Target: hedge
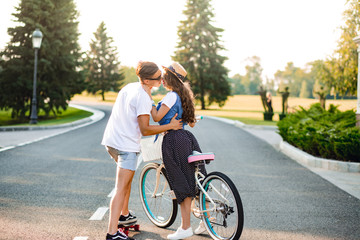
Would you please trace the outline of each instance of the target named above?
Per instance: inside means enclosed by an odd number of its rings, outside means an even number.
[[[360,162],[360,129],[354,125],[356,125],[356,116],[355,111],[351,110],[341,112],[337,107],[331,104],[328,110],[322,109],[319,102],[310,106],[311,107],[307,110],[301,107],[293,113],[288,115],[282,120],[277,123],[279,133],[284,141],[314,156],[328,159],[332,159],[346,161]]]

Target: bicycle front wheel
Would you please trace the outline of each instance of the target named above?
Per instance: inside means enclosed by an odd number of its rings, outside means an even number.
[[[165,169],[156,163],[150,163],[145,165],[141,172],[140,177],[139,185],[140,192],[140,196],[143,208],[147,216],[152,223],[159,227],[165,228],[171,226],[176,219],[177,211],[177,204],[176,199],[172,199],[171,189],[167,180]],[[156,188],[157,180],[158,178],[158,185]]]
[[[202,185],[206,193],[200,191],[200,209],[203,213],[202,219],[205,226],[212,238],[217,240],[228,239],[234,240],[240,238],[243,229],[244,219],[243,208],[240,196],[233,182],[225,174],[218,172],[212,172],[206,176]],[[212,200],[214,204],[211,203],[210,199]]]

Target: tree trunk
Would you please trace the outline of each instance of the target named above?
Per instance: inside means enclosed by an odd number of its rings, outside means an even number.
[[[200,77],[200,88],[201,86],[200,92],[201,108],[201,110],[205,110],[205,97],[204,84],[203,84],[204,82],[201,76]]]
[[[105,101],[105,94],[103,90],[101,93],[102,97],[102,101]]]
[[[201,96],[201,110],[205,110],[206,109],[205,106],[205,101],[203,96]]]

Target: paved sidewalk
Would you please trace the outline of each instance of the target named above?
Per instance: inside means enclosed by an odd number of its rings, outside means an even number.
[[[246,125],[240,122],[221,118],[205,116],[207,118],[211,118],[231,124],[241,128],[255,136],[267,142],[277,150],[283,152],[313,172],[317,174],[353,196],[360,199],[360,172],[348,172],[336,171],[312,166],[303,161],[296,160],[296,158],[303,158],[307,155],[299,150],[292,150],[291,154],[290,154],[284,150],[284,143],[280,135],[276,132],[278,128],[269,126],[264,126]],[[45,139],[46,138],[67,132],[72,130],[92,123],[98,121],[104,117],[104,113],[100,111],[89,108],[81,107],[88,111],[92,111],[94,115],[84,120],[80,121],[76,124],[64,125],[60,127],[47,127],[47,129],[20,130],[14,131],[0,131],[0,151],[5,151],[9,149]],[[360,164],[356,164],[358,167]]]

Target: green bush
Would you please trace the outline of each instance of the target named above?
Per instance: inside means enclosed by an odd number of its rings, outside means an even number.
[[[360,162],[360,129],[356,127],[356,117],[355,112],[351,110],[343,112],[337,109],[337,106],[331,105],[328,110],[324,110],[319,103],[314,104],[307,110],[301,107],[295,113],[287,115],[287,117],[277,123],[279,133],[285,141],[292,145],[293,145],[314,156],[330,159],[334,159],[348,161]]]

